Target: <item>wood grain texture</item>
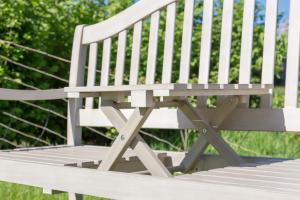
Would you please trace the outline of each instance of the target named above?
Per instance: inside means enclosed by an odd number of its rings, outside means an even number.
[[[286,74],[285,97],[285,107],[292,108],[297,108],[298,92],[299,71],[299,67],[300,43],[300,13],[297,8],[300,6],[300,1],[296,0],[291,0],[290,3],[290,12],[289,25],[288,46],[287,65]]]
[[[92,25],[88,26],[84,29],[84,33],[83,42],[84,44],[96,42],[101,41],[110,37],[112,37],[122,31],[130,27],[139,21],[142,20],[153,13],[176,1],[177,0],[161,0],[157,1],[147,0],[143,0],[137,2],[130,7],[125,10],[117,15],[105,21]]]

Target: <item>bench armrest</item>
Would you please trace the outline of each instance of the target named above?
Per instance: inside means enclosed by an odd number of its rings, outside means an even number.
[[[82,38],[84,44],[88,44],[96,42],[101,41],[107,38],[112,37],[122,31],[130,27],[139,21],[147,17],[153,13],[163,8],[172,3],[178,1],[176,0],[140,0],[128,8],[116,15],[102,22],[84,27],[83,40]]]
[[[0,92],[0,100],[17,101],[23,100],[24,101],[31,101],[50,100],[55,100],[60,99],[67,98],[67,93],[64,92],[64,89],[41,90],[20,90],[6,89],[2,89],[1,87]]]

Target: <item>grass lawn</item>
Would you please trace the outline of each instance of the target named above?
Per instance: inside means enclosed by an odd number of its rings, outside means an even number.
[[[3,200],[66,200],[68,199],[66,194],[52,195],[46,195],[42,193],[42,189],[26,186],[8,183],[0,182],[0,199]],[[105,200],[102,198],[90,197],[86,196],[85,195],[84,200]]]

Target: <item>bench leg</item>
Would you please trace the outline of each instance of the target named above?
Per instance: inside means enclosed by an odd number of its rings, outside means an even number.
[[[105,159],[101,163],[98,169],[105,171],[113,170],[124,153],[130,147],[134,150],[137,156],[149,171],[153,175],[166,177],[170,177],[172,175],[170,173],[157,157],[151,149],[145,142],[142,138],[138,133],[140,129],[152,111],[154,107],[148,108],[136,108],[133,113],[131,117],[127,120],[126,118],[119,109],[112,106],[105,106],[101,108],[104,113],[118,131],[120,133],[112,145]]]
[[[203,154],[208,145],[212,144],[215,148],[220,154],[220,155],[224,157],[230,165],[239,166],[244,162],[227,143],[223,139],[219,134],[218,130],[212,127],[201,113],[198,113],[195,108],[192,107],[188,102],[184,102],[180,107],[182,111],[190,120],[197,129],[202,134],[196,143],[192,147],[183,160],[181,166],[188,172],[194,165],[197,160],[201,154]]]
[[[72,193],[68,193],[68,200],[83,200],[83,195],[79,194]]]

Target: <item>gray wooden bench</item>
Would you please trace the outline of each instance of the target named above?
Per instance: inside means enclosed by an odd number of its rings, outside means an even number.
[[[250,84],[255,0],[245,0],[239,79],[239,84],[229,84],[232,21],[234,0],[224,0],[221,37],[218,82],[213,84],[209,84],[213,9],[213,0],[204,0],[199,76],[199,83],[189,84],[190,77],[194,0],[185,0],[179,79],[173,82],[173,69],[174,39],[177,0],[142,0],[117,15],[103,22],[92,25],[81,25],[76,28],[73,46],[69,86],[63,90],[40,91],[20,91],[1,89],[0,100],[39,100],[68,98],[68,144],[64,146],[9,150],[0,152],[0,180],[29,185],[44,188],[45,193],[69,192],[69,199],[80,199],[82,194],[106,197],[114,199],[197,199],[201,198],[206,199],[299,199],[300,187],[300,161],[283,159],[267,158],[239,157],[219,134],[220,130],[275,131],[283,131],[296,132],[300,130],[300,112],[297,108],[300,42],[300,15],[297,9],[300,5],[299,0],[291,0],[288,55],[287,60],[285,99],[284,109],[272,109],[272,95],[274,87],[274,69],[277,16],[277,0],[268,0],[266,6],[265,36],[261,84]],[[141,128],[164,129],[197,129],[201,135],[188,152],[153,151],[138,133]],[[93,127],[115,127],[119,133],[111,147],[87,146],[82,144],[82,130],[84,126]],[[150,30],[145,83],[139,83],[141,38],[143,21],[150,23]],[[166,10],[166,21],[161,82],[157,84],[157,55],[160,14]],[[133,30],[129,84],[124,84],[125,60],[128,33]],[[110,69],[112,42],[114,38],[118,40],[115,74]],[[261,96],[261,108],[249,109],[249,95]],[[206,105],[207,96],[217,96],[218,100],[217,108],[209,109]],[[221,156],[202,155],[209,144],[215,147]],[[100,85],[96,83],[96,67],[101,65]],[[101,63],[98,62],[98,48],[103,46]],[[197,101],[196,106],[187,101],[191,97],[196,97]],[[173,172],[181,172],[183,175],[173,177]],[[83,69],[88,60],[88,70]]]

